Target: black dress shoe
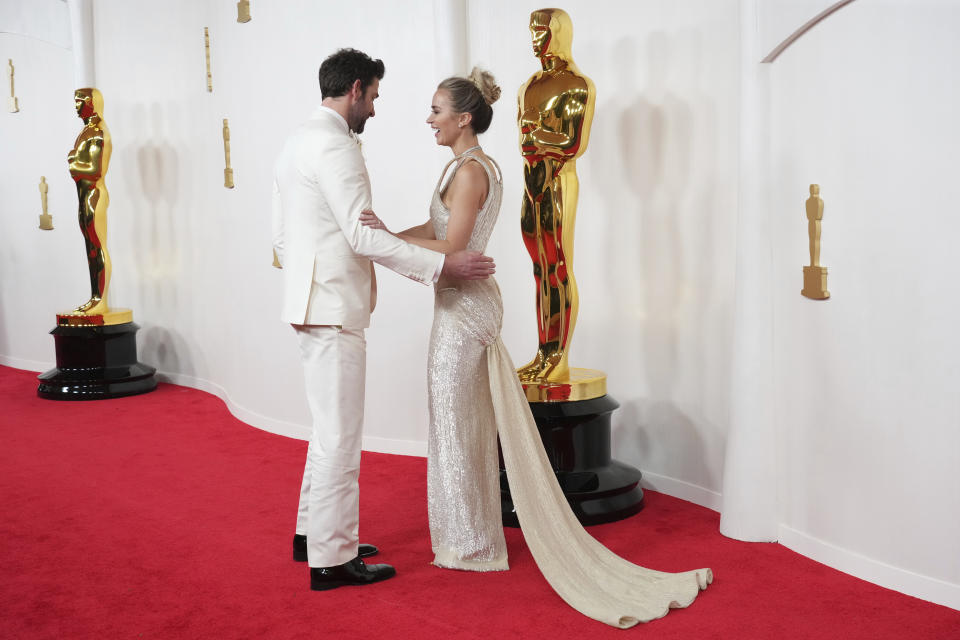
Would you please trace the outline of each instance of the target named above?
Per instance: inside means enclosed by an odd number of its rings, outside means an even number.
[[[361,586],[388,579],[397,574],[393,566],[385,564],[379,564],[365,565],[362,559],[358,556],[352,560],[338,566],[322,568],[310,568],[311,590],[321,591],[333,589],[342,586]]]
[[[304,562],[308,560],[306,535],[295,534],[293,541],[293,561]],[[362,558],[374,556],[379,552],[376,546],[368,544],[358,544],[358,555]]]

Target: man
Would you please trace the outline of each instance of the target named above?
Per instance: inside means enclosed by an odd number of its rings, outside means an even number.
[[[298,337],[313,425],[302,484],[294,544],[294,559],[309,561],[312,590],[324,590],[346,585],[366,585],[394,576],[394,568],[386,564],[365,565],[361,557],[376,554],[376,547],[358,544],[358,481],[364,401],[365,359],[364,331],[375,303],[376,289],[372,260],[425,285],[435,281],[441,275],[459,279],[483,279],[494,273],[494,261],[476,252],[461,252],[447,256],[403,242],[386,231],[360,225],[360,212],[372,206],[369,179],[355,134],[363,132],[365,121],[375,115],[374,105],[385,65],[354,49],[341,49],[326,59],[319,69],[322,105],[286,142],[276,164],[273,216],[274,250],[283,269],[284,298],[281,320],[291,323]]]

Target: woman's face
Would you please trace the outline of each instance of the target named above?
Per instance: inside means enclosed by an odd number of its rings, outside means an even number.
[[[463,130],[459,126],[461,114],[454,112],[451,103],[449,92],[441,88],[433,96],[430,114],[426,121],[434,131],[437,144],[447,146],[452,146]]]

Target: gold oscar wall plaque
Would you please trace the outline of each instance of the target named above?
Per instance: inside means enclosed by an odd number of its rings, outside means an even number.
[[[156,388],[155,369],[137,362],[135,334],[138,329],[130,309],[113,308],[107,303],[112,267],[107,247],[107,214],[109,199],[105,180],[112,154],[112,140],[104,119],[104,100],[99,90],[89,87],[75,90],[74,104],[83,126],[67,159],[70,174],[76,185],[78,200],[78,221],[83,238],[90,288],[90,299],[74,309],[57,314],[57,327],[51,332],[55,339],[57,367],[39,376],[38,396],[50,399],[71,400],[100,399],[145,393]],[[41,194],[45,201],[45,180],[41,181]]]
[[[251,21],[250,6],[249,0],[240,0],[237,4],[237,9],[238,13],[237,22],[240,23],[245,23]]]
[[[808,222],[808,237],[809,243],[810,265],[803,268],[803,278],[804,284],[801,294],[812,299],[820,300],[829,298],[830,294],[827,288],[827,267],[820,265],[821,222],[823,217],[824,204],[819,195],[820,187],[816,184],[810,184],[810,196],[806,202],[806,214]]]
[[[212,92],[212,78],[211,67],[210,44],[209,30],[208,27],[204,27],[205,52],[206,74],[206,88],[207,92]]]
[[[49,187],[46,181],[45,176],[41,176],[41,180],[39,184],[39,189],[41,196],[41,213],[39,217],[39,228],[42,230],[53,230],[52,216],[48,212],[48,193]]]
[[[19,111],[18,101],[15,96],[14,83],[14,76],[15,70],[12,59],[8,59],[7,71],[10,94],[8,98],[8,112],[15,113]]]
[[[225,159],[224,180],[224,188],[234,189],[234,181],[233,170],[231,166],[230,137],[230,132],[228,119],[224,117],[223,122],[222,133]]]

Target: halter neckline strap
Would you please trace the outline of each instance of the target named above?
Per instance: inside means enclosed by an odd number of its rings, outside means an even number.
[[[460,154],[456,156],[456,158],[460,158],[464,156],[470,152],[473,151],[481,149],[481,145],[476,145],[474,146],[469,148],[465,150]]]

